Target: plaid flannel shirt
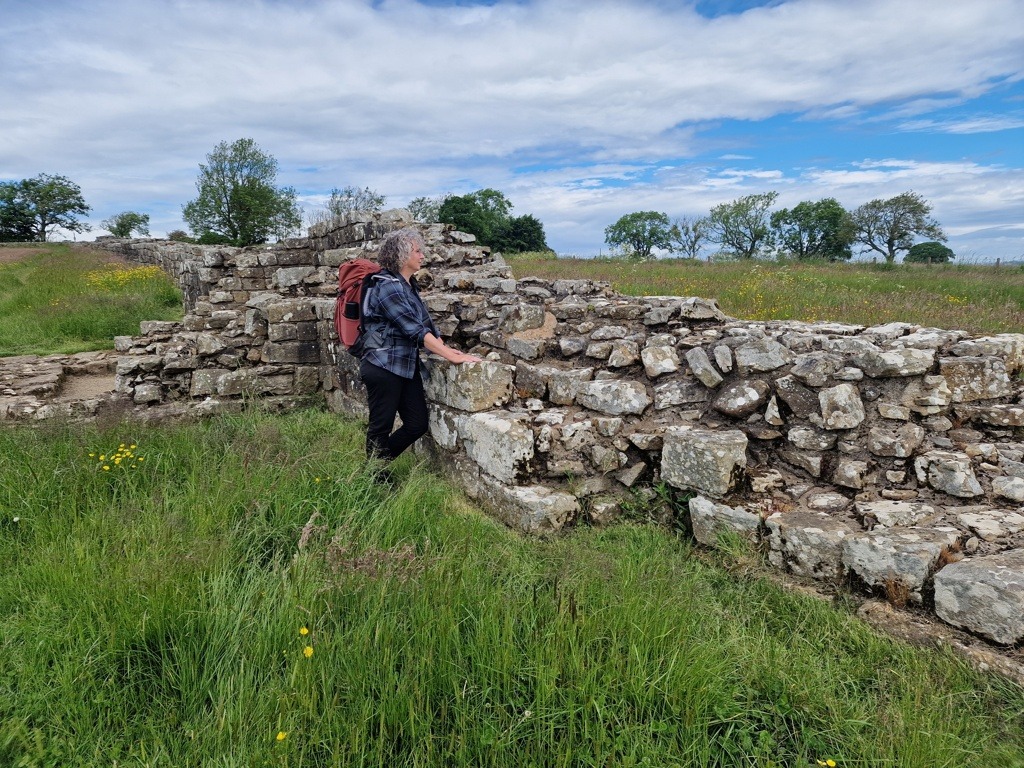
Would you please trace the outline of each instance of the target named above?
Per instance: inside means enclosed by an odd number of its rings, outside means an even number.
[[[427,332],[440,336],[420,296],[414,279],[407,282],[401,276],[389,271],[382,271],[372,276],[364,307],[363,318],[364,334],[382,333],[383,343],[379,348],[366,349],[362,357],[365,361],[410,380],[416,373],[419,350]]]

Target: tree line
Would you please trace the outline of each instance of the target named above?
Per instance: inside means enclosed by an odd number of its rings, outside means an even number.
[[[909,191],[887,199],[875,199],[849,212],[834,198],[801,202],[791,209],[771,210],[779,194],[772,192],[748,195],[714,207],[705,217],[682,217],[672,220],[663,212],[643,211],[626,214],[605,229],[606,242],[630,258],[643,261],[653,258],[656,251],[678,254],[686,258],[698,259],[710,246],[718,246],[720,253],[740,259],[779,255],[800,259],[849,260],[858,245],[863,252],[877,252],[890,264],[904,251],[908,262],[944,262],[954,258],[954,252],[943,244],[947,238],[940,225],[931,216],[932,206],[919,194]],[[931,238],[929,242],[914,244],[915,237]]]
[[[665,213],[653,211],[630,212],[605,229],[606,242],[630,258],[646,261],[662,251],[696,259],[712,245],[728,256],[746,259],[779,254],[801,259],[849,260],[855,246],[881,254],[888,263],[906,251],[906,261],[946,261],[955,258],[938,223],[931,216],[931,204],[912,190],[888,199],[875,199],[849,212],[834,198],[802,202],[791,209],[771,210],[779,195],[775,191],[744,196],[712,208],[708,216],[671,219]],[[196,198],[182,205],[182,216],[191,233],[175,230],[169,238],[207,244],[254,245],[298,233],[303,222],[295,188],[276,185],[277,161],[248,138],[220,142],[199,166]],[[513,204],[502,192],[488,187],[465,195],[414,198],[407,207],[417,221],[446,223],[476,236],[479,243],[505,253],[548,250],[543,225],[533,214],[512,216]],[[0,182],[0,242],[43,241],[57,228],[82,233],[91,228],[77,218],[90,212],[77,184],[64,176],[41,174],[28,180]],[[352,211],[382,211],[387,197],[371,189],[350,186],[332,191],[324,207],[309,214],[309,225]],[[117,237],[149,234],[149,215],[125,210],[103,221],[102,226]],[[931,242],[913,244],[916,237],[931,238]]]

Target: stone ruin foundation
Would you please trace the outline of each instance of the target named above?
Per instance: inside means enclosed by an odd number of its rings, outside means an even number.
[[[339,264],[372,254],[388,231],[414,225],[425,235],[427,255],[419,277],[425,300],[446,340],[487,358],[481,364],[454,367],[438,359],[428,385],[430,432],[417,448],[442,459],[436,465],[503,522],[526,533],[545,534],[582,522],[600,525],[638,508],[657,519],[667,510],[665,488],[687,500],[682,522],[700,543],[715,547],[723,534],[739,536],[764,549],[772,566],[826,584],[844,582],[933,613],[944,623],[1013,650],[1024,637],[1024,333],[973,337],[964,332],[897,323],[871,327],[825,322],[741,321],[726,317],[712,299],[667,296],[625,297],[593,281],[517,278],[501,259],[450,226],[413,224],[405,210],[351,215],[312,227],[307,237],[243,249],[152,240],[104,240],[101,246],[136,263],[160,265],[185,292],[183,322],[143,322],[140,335],[115,339],[116,352],[47,358],[0,358],[0,419],[28,421],[55,416],[88,417],[115,403],[137,419],[158,419],[238,411],[253,398],[272,410],[324,405],[348,416],[366,416],[357,361],[338,347],[332,324]],[[93,398],[55,398],[67,376],[111,368],[115,374],[113,392]]]

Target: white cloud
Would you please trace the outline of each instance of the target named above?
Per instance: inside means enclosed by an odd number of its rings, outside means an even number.
[[[151,210],[153,232],[180,227],[180,205],[193,195],[197,166],[218,141],[250,136],[280,161],[281,182],[294,185],[311,201],[334,186],[369,185],[399,204],[415,196],[496,187],[508,193],[518,212],[533,212],[544,222],[551,241],[567,250],[596,251],[605,226],[623,213],[643,208],[697,214],[733,196],[775,187],[869,199],[910,183],[952,195],[940,174],[979,181],[966,208],[982,212],[984,200],[1002,212],[1012,201],[993,199],[986,184],[1003,183],[1011,170],[969,165],[841,166],[804,172],[771,167],[744,142],[714,131],[720,121],[746,120],[755,136],[763,120],[785,114],[832,120],[861,119],[881,107],[907,129],[966,135],[973,131],[1017,129],[1016,118],[994,115],[951,121],[928,117],[931,111],[969,99],[1024,76],[1024,32],[1010,20],[1024,13],[1022,0],[861,0],[793,0],[742,14],[704,19],[689,6],[626,0],[538,0],[471,7],[428,7],[409,0],[97,0],[88,4],[54,0],[8,7],[0,38],[0,178],[21,178],[41,172],[64,173],[81,184],[97,221],[127,207]],[[706,167],[686,161],[710,146],[726,167]],[[748,158],[760,169],[730,167]]]

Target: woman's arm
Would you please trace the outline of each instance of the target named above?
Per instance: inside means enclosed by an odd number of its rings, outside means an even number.
[[[455,349],[448,346],[439,338],[432,333],[428,332],[424,337],[423,342],[426,349],[431,352],[437,354],[450,362],[458,364],[465,363],[480,362],[481,358]]]

